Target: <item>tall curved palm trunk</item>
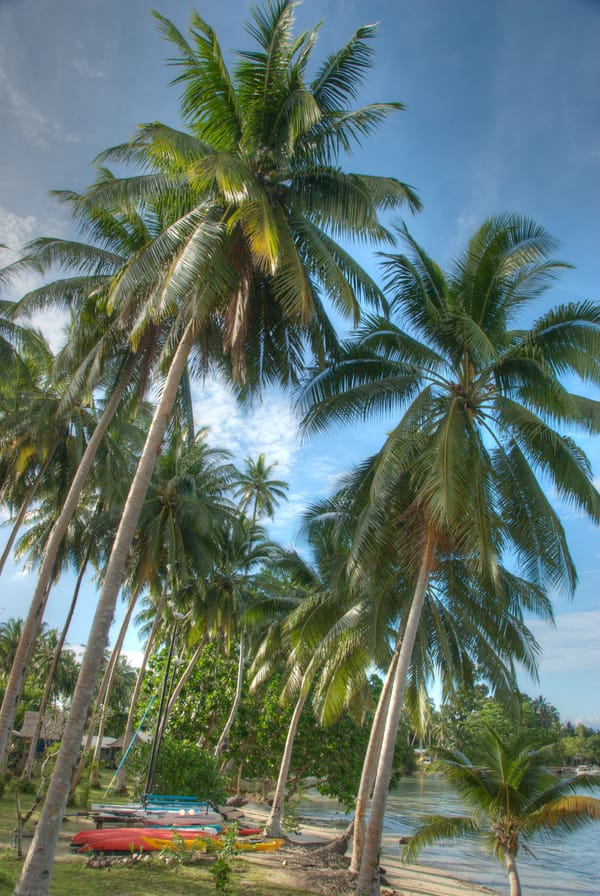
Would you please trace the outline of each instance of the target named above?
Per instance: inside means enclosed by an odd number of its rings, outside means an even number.
[[[265,826],[265,830],[270,836],[279,837],[281,833],[281,816],[286,787],[291,761],[294,743],[301,714],[308,696],[308,689],[303,681],[300,694],[295,706],[289,726],[272,805],[270,813]]]
[[[419,574],[406,625],[395,671],[383,736],[379,763],[374,788],[371,808],[357,885],[357,896],[378,896],[380,891],[379,874],[379,856],[385,809],[392,772],[395,746],[409,668],[420,622],[428,585],[435,561],[435,533],[428,527]]]
[[[78,575],[72,599],[62,631],[56,647],[51,667],[49,672],[39,708],[38,717],[26,762],[20,780],[30,781],[37,748],[37,745],[46,709],[52,689],[54,678],[79,596],[80,590],[87,567],[91,550],[91,546],[87,552]]]
[[[0,713],[0,773],[6,769],[6,765],[11,733],[22,692],[26,674],[45,609],[49,587],[59,549],[66,534],[102,439],[106,434],[129,383],[136,363],[136,357],[132,356],[123,371],[120,380],[102,414],[87,445],[58,518],[48,538],[36,586],[24,625],[21,640],[8,680]]]
[[[124,579],[128,554],[146,493],[167,426],[178,388],[195,336],[195,325],[188,323],[173,358],[160,400],[157,405],[135,476],[132,482],[111,554],[84,656],[67,723],[46,798],[31,846],[13,896],[44,896],[48,893],[60,826],[66,807],[74,765],[77,758],[89,708],[92,701],[119,591]]]
[[[90,783],[93,785],[97,784],[97,768],[101,758],[103,739],[109,700],[124,642],[139,595],[143,586],[142,582],[131,596],[128,607],[112,652],[109,664],[110,668],[99,714],[96,745],[92,760],[92,770],[90,774]]]
[[[220,757],[227,747],[230,732],[236,717],[241,700],[244,674],[245,656],[245,640],[243,622],[242,624],[238,647],[239,652],[235,695],[229,715],[215,749],[215,757]]]
[[[136,680],[126,723],[123,739],[123,756],[125,755],[132,741],[134,732],[133,722],[149,658],[153,649],[156,636],[160,624],[162,609],[166,600],[167,587],[166,581],[155,611],[154,617]],[[119,769],[117,781],[117,792],[126,792],[126,767],[123,763]]]
[[[375,780],[383,740],[383,736],[400,647],[400,640],[392,658],[380,696],[374,716],[363,764],[355,808],[353,827],[353,842],[350,872],[357,875],[360,870],[366,833],[366,822],[368,806]]]

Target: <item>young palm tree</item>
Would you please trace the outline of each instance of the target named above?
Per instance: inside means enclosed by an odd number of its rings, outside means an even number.
[[[371,318],[328,371],[316,376],[306,391],[307,427],[315,431],[334,421],[346,421],[400,408],[403,412],[378,455],[366,466],[370,497],[355,529],[350,565],[355,577],[377,551],[392,547],[414,586],[390,701],[358,887],[360,896],[378,892],[378,855],[398,721],[424,601],[441,556],[452,553],[468,561],[486,588],[493,588],[502,554],[512,549],[531,583],[561,585],[571,592],[576,576],[559,519],[537,477],[546,475],[560,496],[597,521],[600,517],[600,496],[594,487],[589,462],[571,438],[557,433],[554,424],[598,431],[598,403],[566,391],[559,378],[566,373],[597,384],[600,378],[597,360],[600,343],[600,306],[589,302],[575,303],[551,309],[530,327],[513,329],[516,321],[540,295],[562,265],[549,257],[555,245],[543,228],[515,216],[499,216],[484,223],[447,276],[404,230],[411,255],[387,255],[385,265],[395,309],[403,313],[409,333],[387,320]]]
[[[126,342],[122,322],[106,312],[106,293],[112,278],[130,256],[151,238],[151,232],[140,215],[130,211],[125,214],[89,213],[78,212],[82,230],[95,241],[89,243],[42,237],[28,245],[22,258],[5,269],[4,277],[8,279],[25,271],[45,274],[57,264],[73,276],[50,282],[23,297],[16,308],[23,314],[52,307],[68,307],[75,322],[71,327],[68,344],[55,361],[55,372],[65,385],[58,410],[99,388],[105,393],[98,403],[102,410],[89,436],[60,511],[48,536],[35,589],[24,625],[22,641],[10,677],[0,713],[0,769],[6,761],[9,740],[26,670],[45,605],[56,558],[100,447],[124,397],[137,387],[142,394],[147,384],[152,359],[159,349],[161,340],[155,329],[149,328],[134,351]],[[60,192],[58,197],[73,209],[79,198],[74,192]],[[52,427],[46,424],[44,432],[51,433]],[[104,172],[102,182],[107,181],[108,173]]]
[[[344,48],[327,59],[310,83],[305,76],[317,30],[294,37],[294,2],[281,0],[255,12],[250,30],[258,49],[241,54],[233,78],[229,73],[213,30],[196,14],[192,19],[193,47],[168,20],[158,17],[164,31],[179,49],[183,89],[182,108],[190,133],[180,133],[161,125],[148,126],[125,152],[150,165],[151,174],[100,190],[94,197],[101,205],[160,194],[171,208],[179,206],[184,214],[124,271],[111,297],[115,307],[125,306],[144,284],[162,284],[147,304],[144,320],[177,312],[172,341],[177,345],[113,547],[61,749],[31,850],[15,893],[47,892],[58,830],[56,820],[64,810],[73,761],[76,754],[137,521],[168,420],[176,390],[197,334],[212,321],[218,322],[224,334],[223,347],[236,380],[289,383],[297,380],[307,346],[320,360],[336,341],[322,303],[324,297],[345,314],[358,318],[361,297],[376,304],[382,300],[378,288],[330,234],[374,241],[387,238],[378,214],[408,201],[415,209],[419,203],[411,189],[391,178],[347,174],[338,167],[338,158],[357,139],[368,135],[398,104],[375,104],[359,111],[348,108],[371,61],[372,27],[361,28]]]
[[[468,809],[472,810],[470,814],[459,816],[430,815],[411,837],[403,852],[403,860],[414,860],[425,846],[444,840],[455,840],[468,835],[475,835],[481,838],[498,860],[505,863],[510,885],[510,896],[521,896],[521,887],[516,862],[519,851],[535,835],[549,836],[556,832],[564,834],[577,829],[592,820],[600,820],[600,799],[580,794],[581,790],[600,786],[595,778],[557,778],[546,769],[548,749],[534,750],[532,743],[504,744],[495,731],[490,730],[484,750],[475,763],[458,751],[438,749],[436,766],[454,786]]]
[[[251,507],[252,511],[251,516],[253,521],[263,517],[274,518],[275,511],[280,501],[286,499],[287,495],[288,484],[284,481],[269,478],[276,464],[266,465],[265,454],[261,453],[256,461],[247,457],[245,469],[238,473],[233,496],[239,500],[239,509],[246,514]]]
[[[258,517],[267,516],[273,519],[278,502],[286,497],[287,482],[268,478],[275,465],[266,465],[264,454],[260,454],[256,462],[251,458],[246,459],[246,469],[238,473],[233,496],[239,499],[239,511],[247,513],[250,506],[252,507],[251,520],[254,525]],[[245,661],[245,628],[242,620],[239,629],[238,656],[238,668],[235,694],[230,713],[215,749],[215,755],[219,756],[223,753],[241,701]]]

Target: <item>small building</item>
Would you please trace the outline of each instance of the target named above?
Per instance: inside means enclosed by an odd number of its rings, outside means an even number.
[[[106,767],[115,767],[115,754],[120,747],[115,738],[107,736],[103,736],[101,745],[100,758]],[[90,750],[95,752],[98,741],[97,736],[93,736],[91,740]],[[87,737],[82,738],[82,748],[87,744]]]
[[[45,748],[61,740],[66,722],[66,717],[61,714],[54,714],[46,713],[43,717],[38,739],[37,752],[43,752]],[[25,711],[20,731],[13,731],[13,735],[23,741],[27,741],[27,750],[34,735],[39,717],[39,713],[35,711]]]

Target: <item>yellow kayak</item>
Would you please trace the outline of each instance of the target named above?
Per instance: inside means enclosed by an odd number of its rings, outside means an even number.
[[[235,849],[241,851],[254,851],[258,852],[267,851],[276,851],[284,845],[285,841],[279,838],[273,838],[260,841],[250,841],[246,839],[237,839],[234,843]],[[224,841],[217,837],[204,838],[200,837],[192,839],[187,839],[179,843],[187,849],[191,849],[206,848],[207,845],[214,846],[222,846]],[[147,850],[173,849],[177,848],[177,844],[172,841],[150,836],[143,836],[143,841]]]

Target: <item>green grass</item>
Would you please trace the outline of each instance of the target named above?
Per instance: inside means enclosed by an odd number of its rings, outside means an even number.
[[[72,814],[82,809],[69,808],[62,827],[59,854],[54,867],[50,891],[51,896],[154,896],[161,894],[172,896],[216,896],[215,880],[205,865],[167,865],[157,861],[141,862],[133,866],[113,866],[99,869],[89,867],[84,856],[66,853],[69,837],[85,824]],[[9,896],[18,878],[22,863],[12,845],[16,819],[16,805],[14,793],[9,784],[0,800],[0,896]],[[284,888],[269,883],[269,869],[240,860],[236,861],[237,868],[227,892],[228,896],[300,896],[311,896],[306,890],[301,891],[296,888]],[[24,850],[30,845],[36,814],[25,827]],[[21,800],[23,813],[28,810],[33,798],[31,794],[23,794]],[[102,801],[104,789],[91,791],[90,801]],[[112,795],[109,800],[116,802]]]
[[[73,857],[57,861],[54,868],[50,892],[52,896],[151,896],[167,893],[171,896],[215,896],[216,891],[213,878],[206,869],[195,866],[166,866],[153,863],[139,864],[133,867],[112,867],[101,869],[88,868],[83,857]],[[235,873],[229,891],[229,896],[298,896],[299,890],[269,885],[266,880],[269,874],[267,870],[241,863],[241,871]],[[21,864],[12,853],[0,853],[0,895],[9,894],[17,880]]]

